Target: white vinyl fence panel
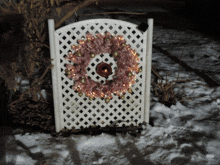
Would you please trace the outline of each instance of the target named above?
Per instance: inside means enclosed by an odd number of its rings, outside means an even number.
[[[52,69],[52,73],[53,93],[56,128],[57,132],[64,128],[69,130],[73,127],[76,129],[80,129],[92,126],[97,126],[104,127],[113,123],[117,122],[118,127],[133,125],[138,126],[144,122],[149,123],[150,90],[151,70],[152,43],[153,27],[153,19],[148,19],[148,27],[147,31],[143,32],[137,29],[138,25],[120,20],[108,19],[94,19],[76,22],[55,30],[54,22],[53,18],[48,20],[49,30],[51,59],[53,59],[52,63],[54,66]],[[130,44],[132,49],[135,49],[138,54],[140,59],[139,66],[144,70],[140,73],[136,74],[136,82],[131,88],[133,92],[131,93],[126,92],[124,101],[117,96],[113,96],[109,103],[105,103],[105,99],[98,98],[91,100],[84,95],[81,97],[72,89],[73,81],[65,76],[65,64],[71,63],[64,58],[71,49],[71,45],[78,45],[77,42],[78,39],[86,38],[87,33],[94,35],[98,33],[103,33],[108,32],[113,35],[122,35],[127,42],[126,44]],[[113,58],[108,55],[110,54],[103,54],[92,59],[87,69],[87,73],[92,79],[101,83],[103,82],[103,77],[97,74],[95,70],[97,64],[103,61],[104,62],[110,64],[112,68],[117,69],[117,66]],[[113,79],[110,75],[108,79]]]

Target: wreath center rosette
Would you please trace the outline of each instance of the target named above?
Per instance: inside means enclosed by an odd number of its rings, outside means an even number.
[[[132,90],[129,88],[136,82],[136,77],[135,73],[141,72],[142,70],[139,66],[139,58],[137,53],[130,46],[126,44],[126,40],[120,35],[114,37],[109,33],[104,35],[100,34],[96,34],[96,37],[89,33],[86,36],[87,40],[78,40],[78,46],[72,45],[71,48],[74,52],[69,52],[67,57],[64,58],[67,60],[73,62],[73,64],[67,64],[65,70],[68,78],[73,79],[74,81],[73,89],[78,91],[80,96],[84,94],[92,99],[97,97],[104,98],[104,97],[109,101],[114,93],[115,95],[122,96],[128,90],[131,94]],[[112,80],[106,80],[104,84],[95,81],[88,77],[87,72],[87,68],[92,58],[103,53],[113,54],[112,55],[116,60],[117,69],[112,77],[116,77]]]

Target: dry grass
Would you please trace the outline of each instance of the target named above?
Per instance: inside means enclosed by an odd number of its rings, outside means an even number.
[[[50,62],[50,57],[46,56],[44,53],[45,48],[49,48],[49,44],[44,41],[47,36],[47,28],[46,24],[53,7],[56,7],[56,11],[59,15],[64,9],[68,11],[66,16],[54,25],[58,27],[67,19],[74,14],[74,12],[90,4],[99,1],[97,0],[87,0],[83,2],[78,1],[74,1],[66,3],[71,0],[39,0],[41,1],[33,0],[21,0],[17,5],[9,1],[4,4],[8,7],[4,7],[0,6],[0,12],[4,15],[22,15],[24,19],[22,30],[24,33],[24,37],[25,43],[19,47],[25,52],[21,57],[16,57],[17,60],[13,63],[9,62],[1,66],[1,70],[0,75],[5,81],[7,85],[8,90],[14,90],[14,93],[19,85],[15,80],[15,77],[22,77],[22,79],[29,80],[30,86],[20,97],[19,101],[22,101],[24,99],[23,95],[30,94],[33,100],[36,101],[38,100],[38,94],[41,95],[41,100],[43,100],[41,93],[42,84],[44,80],[48,75],[48,71],[52,66]],[[36,68],[41,71],[42,75],[38,76],[41,78],[36,79],[35,67]],[[10,31],[2,35],[2,37],[10,38]],[[22,59],[22,63],[18,62]]]
[[[0,66],[0,77],[4,80],[8,90],[13,91],[18,97],[10,103],[9,102],[8,109],[9,111],[15,119],[14,121],[17,123],[23,123],[27,125],[39,126],[42,125],[44,115],[40,116],[41,111],[44,106],[42,105],[53,104],[47,102],[41,94],[41,90],[48,88],[48,79],[50,79],[50,68],[52,67],[51,62],[49,55],[45,53],[45,50],[50,48],[46,40],[48,33],[47,20],[48,20],[53,8],[55,8],[58,15],[64,10],[66,10],[68,14],[55,24],[57,29],[63,22],[74,14],[78,10],[90,4],[98,2],[98,0],[86,0],[83,2],[75,0],[76,1],[64,0],[22,0],[17,4],[15,4],[10,1],[5,3],[6,7],[0,6],[0,14],[1,12],[0,22],[4,22],[7,16],[17,15],[22,16],[23,20],[22,24],[20,28],[24,34],[24,42],[21,44],[19,44],[19,49],[22,50],[22,54],[19,57],[17,52],[14,54],[15,58],[15,62],[11,60],[7,62]],[[27,80],[31,83],[27,90],[22,93],[17,92],[17,90],[20,86],[19,82],[16,81],[16,77],[19,77],[23,80]],[[1,38],[5,39],[14,37],[12,31],[8,30],[8,32],[1,34]],[[29,118],[35,115],[39,115],[39,121]],[[48,128],[49,126],[54,124],[48,123],[43,125]],[[39,73],[35,72],[36,67]],[[32,107],[28,107],[29,105],[33,105]],[[47,116],[51,118],[51,115]],[[52,119],[48,119],[48,121]]]
[[[177,82],[181,82],[178,80],[168,81],[168,79],[164,80],[162,76],[161,76],[153,69],[152,68],[158,77],[152,84],[153,89],[152,93],[153,91],[154,96],[158,97],[158,101],[161,103],[166,105],[169,106],[176,104],[177,101],[182,101],[182,99],[183,99],[181,95],[175,93],[173,89],[174,89],[176,81]],[[181,81],[185,82],[188,80],[183,80]]]

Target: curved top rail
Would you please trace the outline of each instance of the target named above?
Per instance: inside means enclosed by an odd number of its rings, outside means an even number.
[[[93,19],[85,20],[77,22],[72,23],[63,27],[59,28],[54,31],[58,32],[62,32],[62,30],[64,30],[66,28],[71,28],[74,24],[74,26],[78,26],[88,24],[101,23],[105,22],[109,24],[123,24],[124,26],[128,26],[132,28],[136,28],[137,26],[137,24],[132,23],[125,21],[114,19],[104,18],[106,19],[100,18],[96,19]],[[138,29],[136,30],[140,31],[142,34],[143,32]]]

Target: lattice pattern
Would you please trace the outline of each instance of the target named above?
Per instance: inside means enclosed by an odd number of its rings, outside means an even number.
[[[144,78],[145,68],[145,59],[146,53],[143,53],[143,49],[146,52],[146,45],[143,44],[145,39],[142,32],[136,29],[136,25],[117,20],[105,19],[97,19],[93,20],[83,21],[71,24],[61,28],[55,31],[56,52],[56,56],[58,76],[59,104],[60,108],[61,128],[71,129],[73,126],[77,129],[84,128],[91,126],[99,126],[103,127],[109,125],[117,121],[117,126],[138,125],[143,122],[144,112],[144,100],[145,96],[144,92],[145,76]],[[113,96],[112,100],[107,105],[104,99],[98,98],[91,101],[84,94],[83,97],[79,97],[77,93],[72,90],[73,80],[68,79],[65,75],[65,64],[69,62],[65,60],[65,57],[70,50],[71,52],[71,45],[77,45],[77,39],[84,39],[87,33],[94,35],[98,33],[104,33],[108,32],[114,35],[122,35],[136,52],[139,54],[140,61],[139,66],[143,68],[143,72],[136,75],[136,83],[131,87],[134,92],[130,93],[126,92],[124,101],[117,96]],[[87,74],[94,80],[103,83],[105,79],[97,74],[95,71],[96,66],[102,61],[111,64],[113,71],[113,76],[117,66],[113,58],[108,54],[103,54],[92,59],[87,69]],[[108,79],[113,79],[110,75]]]

